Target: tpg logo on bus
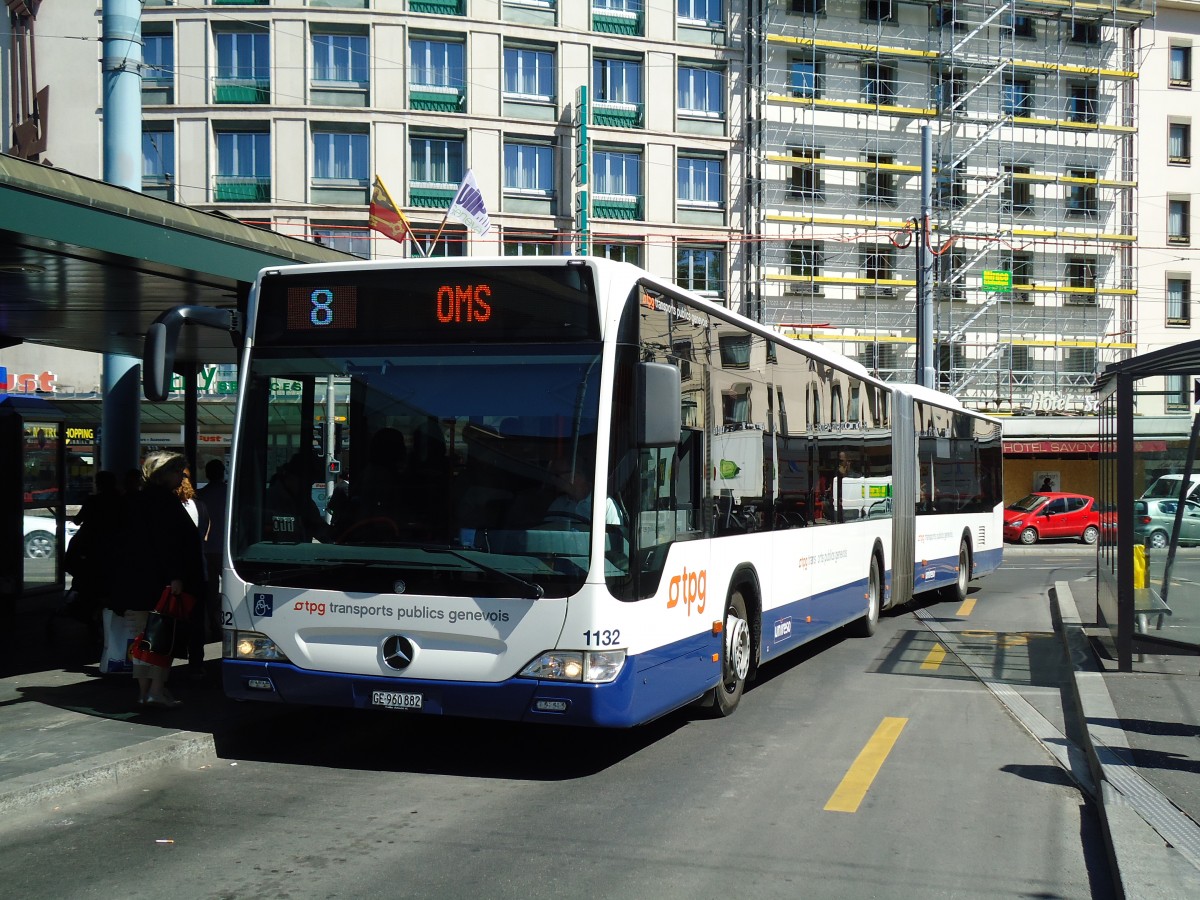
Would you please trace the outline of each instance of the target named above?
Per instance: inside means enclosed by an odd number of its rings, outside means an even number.
[[[684,567],[682,574],[673,577],[669,582],[667,608],[675,608],[681,599],[687,606],[689,616],[691,615],[693,602],[696,606],[696,613],[703,613],[706,605],[706,570],[688,572]]]

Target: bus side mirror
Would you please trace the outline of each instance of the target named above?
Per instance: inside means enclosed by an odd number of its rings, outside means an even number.
[[[636,374],[637,443],[640,448],[673,447],[679,443],[682,427],[681,400],[681,383],[679,369],[671,364],[642,362],[638,364]]]
[[[143,367],[143,392],[148,400],[159,402],[166,400],[169,394],[179,334],[184,322],[189,322],[235,333],[238,326],[237,313],[231,310],[193,305],[175,307],[159,315],[147,330],[144,344]]]

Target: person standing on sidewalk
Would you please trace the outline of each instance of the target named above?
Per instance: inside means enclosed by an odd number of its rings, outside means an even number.
[[[185,469],[184,478],[175,492],[180,500],[197,530],[201,539],[201,570],[206,574],[205,590],[201,593],[196,594],[187,623],[187,634],[189,669],[189,676],[194,680],[202,680],[204,673],[204,649],[205,641],[204,618],[204,602],[207,591],[207,568],[203,555],[203,545],[208,539],[212,526],[211,517],[206,505],[199,497],[192,482],[190,469]]]
[[[203,643],[220,638],[219,614],[220,610],[220,578],[223,561],[222,557],[227,515],[227,499],[226,466],[220,458],[209,459],[205,466],[207,484],[196,492],[196,497],[207,509],[210,520],[209,531],[203,542],[204,557],[207,579],[205,596],[198,598],[197,607],[199,612],[193,619],[194,627],[198,628],[201,636],[199,666],[197,670],[194,659],[192,665],[192,677],[203,677]]]
[[[144,489],[131,496],[127,523],[120,540],[120,565],[115,570],[109,601],[113,609],[122,614],[127,610],[136,612],[136,630],[144,630],[149,612],[155,608],[166,586],[176,596],[186,591],[197,597],[203,595],[204,579],[201,535],[176,493],[186,478],[187,460],[179,453],[157,452],[149,455],[142,466]],[[138,706],[173,707],[180,704],[166,689],[171,666],[154,666],[134,659],[133,675],[138,685]]]

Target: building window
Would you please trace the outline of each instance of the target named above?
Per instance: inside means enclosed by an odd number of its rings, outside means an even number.
[[[371,234],[369,229],[356,225],[321,224],[312,226],[311,233],[315,242],[326,247],[355,255],[365,259],[371,259]]]
[[[945,171],[940,170],[935,174],[934,197],[934,204],[941,208],[948,208],[961,206],[967,199],[966,189],[962,166],[958,165],[950,168]]]
[[[1168,198],[1168,241],[1172,244],[1190,244],[1190,200],[1174,198]]]
[[[890,280],[893,276],[893,248],[885,245],[865,245],[859,248],[859,259],[860,277],[872,280]]]
[[[865,160],[874,166],[863,171],[860,176],[860,199],[869,203],[881,203],[894,205],[897,199],[895,172],[885,168],[894,164],[894,159],[891,155],[868,153]]]
[[[896,70],[893,66],[876,63],[865,63],[861,71],[862,101],[867,103],[882,104],[890,104],[895,100],[896,82]]]
[[[934,266],[936,285],[936,297],[943,300],[960,300],[965,299],[965,291],[963,287],[963,278],[959,276],[963,273],[966,262],[965,253],[957,248],[951,248],[948,252],[944,251],[935,257]]]
[[[688,24],[703,25],[711,27],[721,26],[724,22],[723,5],[724,0],[677,0],[677,17]]]
[[[506,142],[504,148],[504,188],[506,192],[530,194],[546,197],[554,195],[554,178],[553,147],[549,144]]]
[[[1190,279],[1181,277],[1167,277],[1167,325],[1191,325],[1190,306]]]
[[[1006,115],[1021,116],[1031,116],[1033,109],[1032,82],[1028,79],[1005,75],[1003,85],[1002,110]]]
[[[1100,43],[1100,26],[1097,22],[1075,19],[1071,24],[1071,41],[1077,43],[1095,45]]]
[[[963,20],[955,20],[953,3],[941,3],[930,8],[930,18],[931,26],[937,28],[951,28],[956,31],[966,31],[967,23]]]
[[[1068,257],[1066,270],[1068,286],[1074,288],[1096,289],[1096,264],[1094,259],[1086,257]]]
[[[790,12],[794,14],[811,15],[824,15],[826,11],[826,0],[790,0]]]
[[[1169,83],[1170,87],[1191,88],[1191,45],[1176,45],[1170,47],[1169,68]]]
[[[593,240],[591,249],[593,254],[606,259],[641,266],[642,262],[642,244],[636,239],[627,239],[599,236]]]
[[[1033,255],[1028,253],[1014,252],[1011,259],[1011,268],[1013,284],[1013,293],[1012,298],[1014,302],[1030,302],[1032,298],[1029,289],[1034,284],[1034,262]]]
[[[430,228],[414,227],[413,238],[424,252],[425,256],[433,258],[462,257],[466,255],[468,238],[466,228],[454,225],[450,225],[441,230],[441,236],[435,241],[439,228]]]
[[[742,334],[727,334],[718,336],[719,355],[722,368],[745,369],[750,368],[752,348],[752,339],[750,335]]]
[[[685,115],[712,118],[724,118],[724,74],[721,70],[685,64],[680,64],[678,71],[678,110]]]
[[[1190,393],[1191,377],[1182,375],[1164,375],[1166,399],[1165,397],[1166,407],[1169,412],[1181,413],[1190,411],[1192,400]]]
[[[464,46],[463,42],[420,38],[414,38],[409,41],[410,64],[410,103],[414,109],[426,111],[451,112],[462,112],[465,107],[465,91]]]
[[[1031,172],[1028,166],[1022,166],[1008,165],[1002,196],[1002,207],[1008,211],[1018,214],[1025,214],[1032,211],[1032,194],[1030,182],[1017,177],[1023,175],[1027,175]]]
[[[147,130],[142,132],[142,189],[144,194],[167,200],[174,200],[175,160],[175,142],[173,129]]]
[[[173,102],[174,73],[175,69],[174,62],[173,33],[163,33],[143,32],[143,63],[142,84],[143,102],[149,104],[168,104]]]
[[[217,55],[217,72],[214,87],[214,103],[268,103],[270,98],[270,58],[268,33],[261,31],[247,32],[238,31],[234,32],[218,32],[215,36]]]
[[[562,255],[564,246],[569,246],[560,243],[561,239],[554,233],[505,232],[502,248],[503,256],[547,256]]]
[[[504,88],[506,95],[546,102],[554,101],[556,88],[555,57],[553,51],[518,47],[506,47],[504,51]]]
[[[617,127],[640,127],[642,122],[641,75],[643,64],[638,60],[620,58],[598,57],[593,60],[593,120],[596,124]]]
[[[938,74],[938,90],[937,103],[940,111],[946,111],[959,102],[966,91],[966,75],[961,69],[941,69]]]
[[[815,278],[820,276],[824,261],[824,243],[819,241],[798,241],[792,243],[789,248],[789,274],[794,277],[807,278]]]
[[[793,164],[790,168],[790,178],[788,188],[788,198],[813,200],[823,198],[823,183],[817,163],[822,152],[813,148],[802,148],[792,148],[790,155],[810,161]]]
[[[1036,32],[1033,18],[1029,16],[1013,14],[1006,14],[1007,23],[1001,26],[1006,31],[1017,37],[1031,39],[1036,37]]]
[[[724,277],[722,252],[719,248],[705,247],[678,247],[677,252],[676,283],[685,289],[700,293],[721,296],[724,292]]]
[[[708,207],[720,207],[724,205],[723,170],[723,160],[715,158],[680,156],[677,165],[677,180],[678,200],[681,205],[696,205]]]
[[[893,22],[895,14],[893,0],[864,0],[862,8],[862,16],[864,20],[871,22]]]
[[[369,139],[368,134],[319,131],[314,130],[312,137],[313,145],[313,182],[326,186],[347,187],[366,187],[369,179]]]
[[[641,156],[639,152],[599,149],[594,152],[593,163],[596,193],[615,196],[630,197],[637,197],[641,195],[640,182]]]
[[[365,89],[369,83],[369,50],[367,35],[339,34],[314,34],[312,36],[313,70],[313,80],[317,82],[331,82],[339,85]]]
[[[641,104],[641,61],[601,57],[593,60],[594,101],[603,103],[626,104]]]
[[[1168,147],[1169,163],[1174,164],[1186,165],[1190,164],[1190,123],[1169,123]]]
[[[1087,123],[1094,123],[1098,121],[1099,105],[1098,86],[1093,83],[1072,85],[1069,103],[1068,116],[1071,121]]]
[[[789,64],[789,84],[792,97],[813,99],[821,96],[823,92],[823,74],[824,62],[822,58],[792,59]]]
[[[216,133],[217,169],[215,192],[215,202],[246,203],[261,203],[271,200],[271,180],[270,135],[268,131],[224,131]]]
[[[1097,174],[1095,170],[1074,169],[1069,171],[1069,176],[1072,181],[1068,186],[1067,207],[1067,215],[1072,216],[1096,217],[1099,213],[1097,183]]]
[[[411,177],[411,187],[445,188],[449,187],[456,191],[464,173],[463,164],[464,146],[462,138],[453,138],[414,136],[410,139]]]

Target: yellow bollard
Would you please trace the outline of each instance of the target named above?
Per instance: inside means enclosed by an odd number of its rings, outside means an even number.
[[[1133,587],[1136,589],[1144,589],[1147,585],[1147,566],[1146,551],[1143,545],[1138,544],[1133,546]]]

